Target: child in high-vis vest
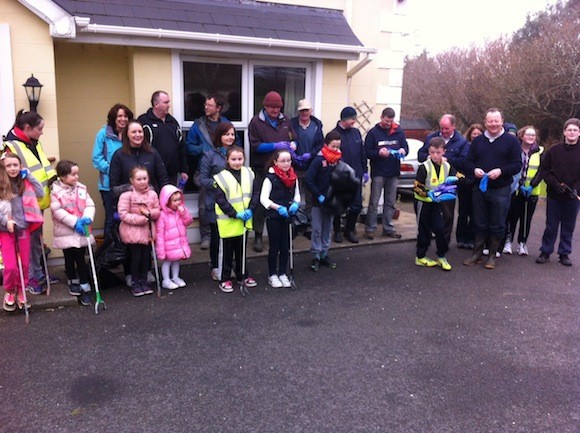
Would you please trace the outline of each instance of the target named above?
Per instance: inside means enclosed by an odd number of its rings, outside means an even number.
[[[94,239],[91,234],[87,237],[88,230],[94,219],[95,213],[95,205],[87,190],[86,186],[78,181],[79,175],[79,168],[77,164],[68,160],[61,160],[56,167],[58,179],[51,186],[51,208],[53,223],[54,248],[58,248],[63,250],[65,265],[65,271],[68,281],[69,295],[78,296],[82,305],[87,306],[91,304],[91,289],[89,283],[89,272],[87,263],[85,259],[89,242],[93,243]]]
[[[151,240],[155,238],[155,226],[152,221],[157,220],[160,214],[159,200],[156,192],[149,184],[149,175],[147,169],[142,166],[135,166],[130,173],[130,182],[133,190],[125,192],[120,196],[117,207],[121,222],[119,227],[119,231],[122,242],[126,244],[130,252],[131,261],[130,267],[132,286],[132,294],[137,297],[154,293],[147,280],[147,274],[151,266]]]
[[[248,276],[248,270],[242,275],[242,264],[245,247],[243,243],[245,233],[252,228],[252,217],[256,208],[259,204],[259,196],[260,186],[255,179],[254,172],[249,168],[244,166],[244,152],[241,147],[234,145],[229,147],[226,154],[227,168],[214,176],[216,197],[215,209],[218,231],[220,238],[218,272],[220,276],[219,288],[226,293],[234,292],[231,277],[232,266],[235,255],[235,274],[239,283],[244,279],[246,287],[254,287],[258,284],[253,278]]]
[[[445,256],[449,248],[448,242],[445,233],[445,219],[440,201],[432,193],[437,187],[456,183],[458,179],[454,176],[456,171],[443,157],[445,153],[445,140],[441,137],[433,137],[429,143],[429,158],[419,166],[414,186],[415,208],[418,225],[415,265],[429,267],[439,266],[444,270],[449,272],[452,268]],[[431,242],[432,232],[435,236],[437,249],[437,261],[427,258],[426,254]],[[454,199],[453,194],[447,194],[448,198]]]
[[[20,157],[8,152],[3,155],[0,166],[0,246],[4,263],[3,275],[5,294],[2,307],[7,311],[15,311],[17,301],[20,308],[24,308],[25,295],[22,291],[17,255],[17,248],[22,264],[24,286],[28,286],[31,233],[42,225],[43,221],[42,213],[38,204],[38,199],[43,197],[44,193],[42,184],[33,176],[29,170],[22,168]]]
[[[291,287],[291,283],[286,273],[289,256],[290,241],[289,218],[298,211],[300,200],[300,194],[297,180],[297,176],[292,167],[292,154],[287,150],[277,150],[271,160],[267,173],[261,188],[260,201],[266,210],[266,222],[269,240],[268,269],[269,273],[268,282],[274,288]]]
[[[191,250],[187,236],[187,228],[193,221],[189,211],[185,205],[183,196],[183,192],[174,185],[168,184],[161,189],[160,196],[161,213],[156,223],[156,253],[158,258],[164,261],[161,268],[162,278],[162,287],[166,289],[173,290],[186,286],[185,281],[179,277],[180,267],[180,261],[191,257]]]

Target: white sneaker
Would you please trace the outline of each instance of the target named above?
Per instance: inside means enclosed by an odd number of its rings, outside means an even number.
[[[482,253],[484,256],[488,256],[489,254],[489,249],[485,248],[486,249],[483,249]]]
[[[503,254],[507,254],[511,255],[512,253],[512,244],[510,241],[506,241],[502,252]]]
[[[182,279],[180,277],[177,277],[172,279],[172,281],[180,288],[181,288],[186,286],[186,282]]]
[[[286,288],[290,288],[291,287],[291,283],[287,275],[283,274],[278,277],[282,285],[282,287]]]
[[[176,283],[169,279],[166,279],[162,281],[162,287],[165,289],[173,290],[178,288],[179,287]]]
[[[132,288],[132,276],[130,275],[126,275],[125,278],[126,285],[130,288]]]
[[[147,283],[152,283],[156,282],[156,278],[155,277],[151,271],[148,271],[147,276]]]
[[[528,249],[526,244],[524,242],[520,242],[518,248],[518,254],[521,255],[529,255]]]
[[[268,281],[271,287],[275,288],[279,288],[283,287],[283,284],[277,275],[276,276],[275,274],[268,277]]]
[[[212,268],[211,271],[211,276],[213,280],[218,281],[219,281],[220,277],[219,273],[219,269],[217,268]]]

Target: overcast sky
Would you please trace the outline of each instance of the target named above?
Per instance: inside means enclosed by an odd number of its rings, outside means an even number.
[[[442,52],[455,46],[466,47],[472,44],[481,46],[486,40],[493,40],[503,34],[511,34],[525,24],[527,14],[543,10],[550,4],[554,4],[557,0],[408,0],[406,14],[410,26],[409,30],[415,46],[415,52],[421,52],[425,48],[432,54]]]

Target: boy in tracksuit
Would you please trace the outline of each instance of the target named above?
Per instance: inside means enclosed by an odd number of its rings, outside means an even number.
[[[443,157],[445,153],[445,140],[440,137],[434,137],[429,144],[429,158],[421,164],[418,170],[414,187],[415,207],[418,224],[418,230],[415,265],[419,266],[432,267],[439,265],[443,270],[450,271],[452,268],[445,257],[449,247],[445,231],[445,219],[442,206],[438,199],[434,199],[428,193],[441,185],[455,182],[456,178],[452,177],[456,172]],[[429,259],[426,254],[431,242],[432,233],[436,235],[437,257],[436,261]]]

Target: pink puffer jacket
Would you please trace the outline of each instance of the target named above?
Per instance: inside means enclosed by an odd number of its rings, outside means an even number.
[[[157,220],[160,214],[159,201],[156,193],[151,187],[144,193],[139,193],[133,189],[124,193],[120,196],[117,208],[121,221],[119,232],[123,243],[128,244],[149,244],[150,238],[149,224],[148,219],[141,213],[141,209],[145,208],[150,212],[152,221]],[[155,224],[152,224],[153,236],[155,239]]]
[[[52,185],[51,190],[51,201],[50,208],[52,213],[53,225],[53,246],[58,249],[79,248],[87,246],[88,244],[86,236],[78,234],[74,228],[79,218],[83,217],[87,217],[94,221],[95,211],[95,205],[87,190],[86,186],[78,182],[76,186],[70,186],[57,179]],[[94,238],[90,235],[91,243],[94,243]]]
[[[183,202],[183,195],[179,189],[173,185],[165,185],[162,189],[160,195],[160,202],[162,210],[161,214],[156,223],[157,232],[156,243],[156,252],[159,259],[171,261],[182,260],[191,257],[191,251],[187,236],[187,231],[186,227],[194,221],[184,203],[182,204],[183,212],[171,210],[168,206],[168,202],[171,196],[176,192],[181,193]]]

